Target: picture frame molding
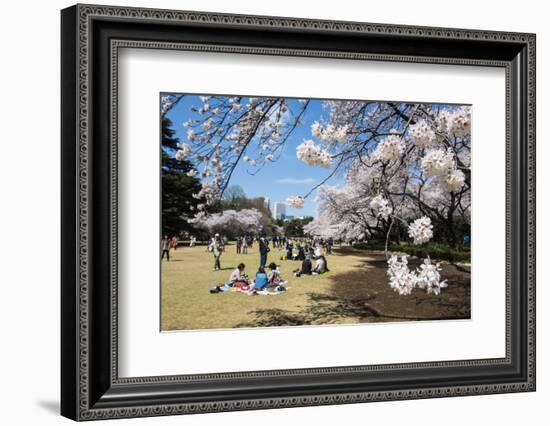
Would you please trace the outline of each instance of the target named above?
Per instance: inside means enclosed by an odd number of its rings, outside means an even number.
[[[255,16],[88,5],[77,5],[62,11],[62,349],[61,413],[75,420],[133,417],[438,397],[526,391],[535,391],[535,39],[533,34]],[[215,51],[244,54],[289,55],[344,59],[503,67],[506,71],[506,180],[507,209],[506,310],[506,354],[505,358],[491,359],[211,374],[118,378],[117,277],[117,196],[117,122],[118,52],[119,48],[134,48]],[[446,43],[465,57],[432,55]],[[334,41],[335,49],[326,50],[318,47],[318,39]],[[213,43],[212,39],[226,33],[231,35],[226,44]],[[266,35],[251,46],[249,33]],[[352,49],[366,40],[372,42],[358,51]],[[479,46],[479,51],[468,51],[467,46]],[[176,35],[191,38],[187,41],[177,40]],[[393,46],[393,53],[383,52]],[[313,46],[304,49],[299,43]]]

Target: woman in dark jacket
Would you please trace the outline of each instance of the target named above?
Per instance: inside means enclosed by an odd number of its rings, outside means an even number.
[[[310,256],[306,256],[304,260],[302,262],[301,268],[299,268],[293,271],[293,272],[296,277],[300,277],[302,275],[312,275],[312,265]]]
[[[298,253],[295,260],[299,260],[301,261],[305,260],[305,255],[304,248],[302,246],[298,246]]]
[[[293,249],[292,244],[288,243],[286,247],[287,254],[286,255],[286,260],[293,260]]]

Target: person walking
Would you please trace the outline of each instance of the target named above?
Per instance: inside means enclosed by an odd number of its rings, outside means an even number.
[[[222,245],[220,237],[218,233],[216,233],[214,237],[210,246],[212,252],[214,257],[214,266],[213,271],[217,271],[221,269],[220,260],[221,255],[223,251],[223,245]]]
[[[166,256],[168,262],[170,259],[170,254],[171,242],[166,234],[163,239],[161,241],[161,260]]]
[[[265,235],[262,235],[259,240],[260,261],[260,266],[265,268],[267,260],[267,255],[270,250],[269,247],[269,242],[266,237]]]

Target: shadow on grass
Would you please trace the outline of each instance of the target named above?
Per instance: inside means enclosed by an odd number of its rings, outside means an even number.
[[[384,255],[376,252],[364,253],[368,259],[361,261],[358,268],[348,272],[336,274],[330,277],[330,287],[327,293],[313,292],[307,294],[307,303],[299,312],[276,309],[259,309],[249,312],[250,320],[235,327],[269,327],[374,322],[470,319],[470,274],[450,264],[442,265],[442,275],[450,286],[437,296],[427,294],[424,290],[415,289],[410,296],[400,296],[389,287],[386,273],[387,267]],[[410,259],[409,266],[414,269],[421,263],[419,259]],[[335,255],[345,255],[343,248]],[[357,250],[352,253],[357,256]]]

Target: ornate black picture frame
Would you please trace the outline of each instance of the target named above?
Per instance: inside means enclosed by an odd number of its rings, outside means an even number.
[[[61,293],[62,339],[61,414],[75,420],[84,420],[240,410],[528,391],[535,391],[535,35],[530,34],[237,15],[84,5],[78,5],[62,10],[62,94],[62,283]],[[500,67],[506,70],[507,147],[506,184],[507,207],[506,224],[506,354],[505,358],[405,364],[374,365],[175,376],[119,378],[117,363],[117,226],[116,215],[117,189],[117,51],[122,47],[189,50],[352,59]]]

